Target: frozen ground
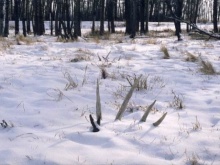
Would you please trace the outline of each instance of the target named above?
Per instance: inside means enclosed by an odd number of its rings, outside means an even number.
[[[166,165],[199,164],[216,165],[220,164],[220,75],[220,41],[191,40],[186,34],[183,41],[177,42],[175,37],[164,38],[148,37],[132,40],[125,36],[119,34],[111,36],[109,40],[89,39],[81,39],[77,42],[57,42],[57,38],[49,36],[35,37],[30,36],[28,41],[20,41],[20,45],[15,41],[15,37],[11,36],[7,39],[1,39],[0,56],[0,121],[4,127],[3,119],[8,125],[6,128],[0,127],[0,164],[20,165],[31,164],[67,165],[71,164],[94,165],[111,164],[122,165],[154,165],[161,164]],[[143,87],[135,91],[130,101],[129,106],[121,121],[115,121],[115,117],[125,96],[131,87],[126,79],[132,79],[142,74]],[[100,90],[103,118],[100,132],[94,133],[90,131],[91,127],[89,120],[89,113],[95,117],[96,97],[96,82],[98,78],[100,82]],[[201,60],[210,62],[216,70],[216,74],[208,75],[201,72],[202,64]],[[146,122],[139,122],[145,110],[154,100],[158,100],[148,117]],[[165,119],[157,128],[151,125],[166,112],[168,113]],[[151,29],[158,30],[170,28],[172,24],[159,26],[151,25]],[[162,46],[166,47],[170,55],[169,59],[163,59]],[[88,22],[83,24],[83,33],[89,32],[90,28]],[[104,68],[107,73],[107,79],[101,79],[101,72]],[[197,58],[193,63],[188,60],[193,55]],[[77,87],[71,86],[72,81],[76,83]]]

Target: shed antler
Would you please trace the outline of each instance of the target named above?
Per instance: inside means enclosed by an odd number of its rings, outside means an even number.
[[[147,109],[143,116],[142,117],[140,121],[143,122],[145,122],[147,117],[148,117],[149,114],[156,101],[156,99]]]

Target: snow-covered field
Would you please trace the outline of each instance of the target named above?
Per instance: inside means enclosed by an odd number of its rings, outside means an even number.
[[[183,41],[177,42],[175,36],[167,38],[146,37],[132,40],[122,34],[112,35],[109,40],[87,39],[81,39],[77,42],[57,42],[57,38],[46,35],[39,37],[28,36],[28,41],[21,41],[19,46],[12,34],[9,38],[0,40],[0,121],[2,125],[0,129],[0,164],[21,165],[29,164],[90,165],[167,165],[199,164],[220,165],[220,74],[220,41],[191,40],[185,33]],[[130,87],[128,80],[132,80],[142,74],[140,89],[134,92],[127,109],[121,121],[115,121],[115,117]],[[99,132],[95,133],[91,132],[91,125],[89,121],[90,113],[95,119],[96,105],[96,82],[99,78],[102,112],[103,118]],[[216,74],[204,74],[201,70],[203,61],[211,63],[216,70]],[[146,109],[154,100],[157,100],[145,123],[139,122]],[[167,115],[164,120],[157,128],[151,125],[160,118],[166,111]],[[161,30],[161,26],[166,29],[174,24],[157,26],[152,24],[150,30]],[[168,48],[170,59],[165,59],[161,47]],[[82,25],[84,34],[90,30],[87,23]],[[107,75],[106,79],[101,79],[103,70]],[[194,63],[189,61],[192,55],[196,58]],[[74,83],[78,86],[73,87]]]

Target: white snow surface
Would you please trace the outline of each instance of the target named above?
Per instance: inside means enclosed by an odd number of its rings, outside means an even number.
[[[171,164],[182,165],[201,164],[220,165],[220,41],[191,40],[185,33],[183,41],[177,42],[175,36],[163,38],[153,38],[149,37],[139,38],[133,40],[126,36],[118,34],[111,36],[111,39],[96,40],[79,38],[76,42],[58,42],[56,37],[52,37],[48,35],[38,37],[28,36],[32,42],[28,44],[24,41],[18,46],[13,35],[0,41],[0,123],[3,119],[8,125],[5,129],[0,125],[0,165],[18,165],[40,164],[53,165],[75,165],[79,164],[86,165],[167,165]],[[135,90],[126,111],[123,115],[122,120],[115,121],[116,115],[130,87],[127,77],[131,79],[137,77],[141,74],[147,85],[145,89]],[[96,83],[99,79],[102,113],[103,118],[101,122],[100,131],[95,133],[91,132],[91,125],[88,119],[91,113],[96,121]],[[200,71],[202,59],[210,62],[216,70],[216,75],[207,75]],[[146,121],[147,122],[139,122],[146,109],[154,100],[157,100]],[[160,46],[166,46],[170,55],[170,59],[163,59],[163,53]],[[167,115],[162,123],[157,127],[152,126],[166,111]],[[195,62],[186,61],[188,52],[196,56],[199,60]],[[87,22],[82,25],[84,34],[89,31],[91,24]],[[162,27],[166,29],[171,25],[157,26],[151,25],[150,30],[156,30]],[[103,67],[107,73],[107,79],[101,79],[101,71]],[[71,86],[71,79],[76,83],[77,87]],[[182,102],[182,109],[178,108]],[[78,61],[74,61],[77,57]]]

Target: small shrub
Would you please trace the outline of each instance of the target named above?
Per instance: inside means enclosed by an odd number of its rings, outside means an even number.
[[[26,44],[29,45],[33,43],[35,41],[31,40],[33,39],[29,37],[25,37],[22,35],[16,35],[16,40],[18,45],[22,45]]]
[[[144,76],[140,78],[138,82],[136,87],[138,91],[143,90],[147,90],[148,88],[148,76],[144,77],[146,76]],[[133,86],[134,82],[138,79],[137,78],[135,74],[134,77],[130,76],[126,76],[128,77],[126,78],[130,86]]]
[[[176,94],[173,90],[172,93],[174,96],[173,101],[169,103],[169,106],[174,108],[177,109],[183,109],[184,108],[183,103],[183,101],[178,94],[177,96]]]
[[[168,50],[166,46],[162,45],[160,49],[161,51],[162,53],[163,51],[164,57],[163,55],[163,59],[170,59],[170,56]]]

